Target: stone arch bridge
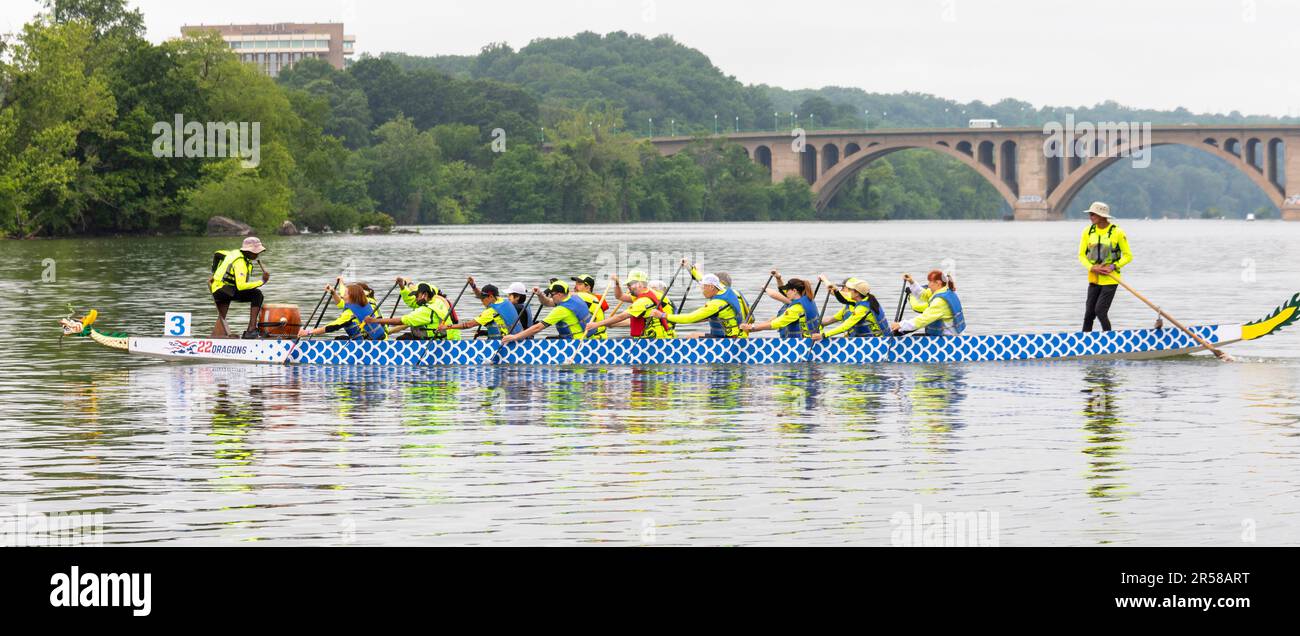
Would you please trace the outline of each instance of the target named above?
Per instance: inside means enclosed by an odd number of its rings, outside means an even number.
[[[752,159],[768,168],[774,183],[792,175],[807,179],[815,193],[817,210],[823,209],[842,185],[860,169],[875,160],[902,149],[923,148],[948,155],[974,170],[995,188],[1011,208],[1016,220],[1061,220],[1074,197],[1092,178],[1117,161],[1132,161],[1141,166],[1141,149],[1173,143],[1195,148],[1224,160],[1254,182],[1289,220],[1300,220],[1300,126],[1206,126],[1198,125],[1131,127],[1125,125],[1080,131],[1080,125],[1072,124],[1068,129],[1046,132],[1041,128],[839,130],[805,131],[801,152],[794,133],[760,132],[726,134],[727,138],[741,145]],[[650,140],[663,154],[672,154],[685,148],[695,139],[688,137],[658,137]]]

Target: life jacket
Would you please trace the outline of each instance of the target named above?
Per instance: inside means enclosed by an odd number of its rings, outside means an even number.
[[[589,312],[591,317],[589,321],[602,321],[605,317],[601,298],[586,292],[573,292],[573,295],[580,297],[583,301],[587,303]],[[592,338],[604,338],[606,333],[606,328],[602,326],[591,331],[586,336]]]
[[[533,325],[535,320],[535,316],[532,312],[528,311],[524,303],[516,303],[510,302],[519,317],[521,330],[525,330]]]
[[[447,304],[449,308],[449,316],[450,320],[453,324],[460,322],[458,315],[454,306],[452,306],[451,301],[448,297],[441,293],[437,296],[442,298]]]
[[[488,306],[495,311],[498,317],[493,322],[486,325],[487,336],[490,338],[497,338],[501,337],[502,328],[498,323],[503,323],[506,329],[510,329],[510,333],[518,333],[521,329],[518,318],[519,315],[514,304],[507,300],[501,300]]]
[[[631,317],[629,323],[629,332],[632,337],[651,337],[653,331],[646,328],[646,317]],[[650,299],[657,309],[667,312],[664,308],[666,301],[661,300],[653,291],[647,289],[635,297],[640,298],[646,298]],[[665,319],[658,319],[665,334],[672,334],[673,330],[670,322]]]
[[[226,286],[237,286],[233,264],[241,259],[245,261],[245,271],[249,270],[250,266],[241,249],[214,251],[212,277],[214,281],[209,291],[214,292]]]
[[[582,333],[590,320],[591,313],[585,300],[575,294],[571,294],[563,300],[556,303],[556,307],[564,307],[574,314],[578,323],[578,332]],[[555,326],[561,337],[567,339],[574,338],[576,334],[572,332],[570,326],[564,321],[555,322]]]
[[[422,304],[416,301],[415,310],[427,306],[431,314],[431,321],[426,325],[418,327],[412,327],[411,331],[419,338],[428,339],[447,339],[452,337],[450,330],[444,331],[436,329],[440,324],[453,324],[450,322],[449,301],[437,294],[431,300]],[[438,312],[439,299],[446,313]]]
[[[819,328],[818,310],[813,300],[804,295],[784,307],[788,307],[797,302],[803,309],[803,315],[797,320],[781,329],[781,337],[806,337],[816,331],[811,331]]]
[[[728,337],[727,331],[738,334],[745,334],[738,329],[739,323],[744,320],[744,313],[742,301],[738,295],[733,289],[726,287],[712,298],[724,300],[730,307],[734,313],[734,318],[724,322],[720,312],[709,318],[710,336],[715,337]]]
[[[870,296],[859,301],[850,303],[849,307],[851,311],[859,307],[866,307],[867,315],[852,327],[850,334],[855,337],[883,337],[892,335],[887,318],[882,308],[877,301],[876,309],[872,308],[870,302]]]
[[[1103,233],[1097,228],[1095,224],[1090,227],[1086,255],[1090,262],[1096,265],[1118,262],[1122,256],[1119,247],[1113,240],[1113,233],[1116,227],[1112,222]]]
[[[956,293],[950,290],[946,290],[941,292],[935,293],[931,297],[930,302],[933,302],[934,298],[941,298],[945,300],[953,314],[953,318],[952,323],[955,333],[960,334],[964,331],[966,326],[960,301]],[[925,334],[931,336],[939,336],[943,335],[943,321],[938,320],[926,326]]]
[[[370,304],[361,306],[350,303],[345,303],[344,308],[352,313],[352,319],[343,326],[349,338],[356,339],[385,340],[386,332],[383,325],[375,324],[365,324],[364,320],[375,313],[374,305]]]

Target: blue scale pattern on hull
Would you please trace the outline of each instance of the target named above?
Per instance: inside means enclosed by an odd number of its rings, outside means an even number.
[[[1020,360],[1134,354],[1194,348],[1199,345],[1177,329],[944,337],[872,338],[844,338],[814,343],[807,340],[778,338],[649,340],[621,339],[582,341],[547,339],[523,341],[503,347],[498,364],[546,365],[576,364],[585,365],[612,365],[785,364],[807,362],[842,364],[866,364],[882,362],[925,363]],[[499,343],[482,340],[437,341],[329,341],[303,341],[293,350],[291,363],[304,364],[388,365],[478,365],[491,362]],[[1192,328],[1211,343],[1221,342],[1215,326]]]

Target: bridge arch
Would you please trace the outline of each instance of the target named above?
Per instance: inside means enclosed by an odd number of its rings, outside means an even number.
[[[819,212],[826,207],[838,191],[858,170],[881,158],[898,151],[916,148],[926,149],[952,157],[973,170],[997,190],[1010,207],[1014,208],[1017,201],[1017,196],[1008,183],[998,176],[993,167],[985,165],[972,156],[943,144],[937,143],[928,145],[912,143],[883,143],[872,145],[858,152],[846,156],[832,168],[827,169],[817,181],[811,185],[816,197],[816,208]]]
[[[832,143],[828,143],[823,145],[821,154],[820,171],[823,172],[832,168],[840,161],[840,155],[838,147]]]
[[[766,145],[761,144],[756,146],[753,152],[752,157],[755,161],[765,168],[770,173],[772,169],[772,156],[771,149]]]
[[[1113,156],[1093,157],[1084,161],[1059,184],[1047,197],[1048,207],[1063,216],[1068,212],[1068,207],[1080,190],[1109,166],[1120,160],[1132,160],[1134,154],[1145,149],[1166,145],[1181,145],[1199,150],[1221,159],[1242,173],[1260,188],[1272,203],[1282,209],[1285,197],[1281,184],[1273,183],[1261,168],[1257,168],[1248,161],[1249,154],[1239,154],[1231,151],[1230,146],[1239,146],[1236,139],[1228,138],[1221,147],[1213,144],[1213,139],[1206,139],[1198,143],[1191,140],[1154,138],[1149,144],[1123,145],[1116,154],[1126,156]]]

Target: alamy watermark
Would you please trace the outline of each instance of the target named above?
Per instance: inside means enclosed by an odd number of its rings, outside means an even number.
[[[181,114],[176,114],[173,121],[159,121],[154,124],[150,132],[156,136],[152,145],[153,156],[159,158],[215,158],[220,157],[241,159],[241,166],[247,169],[256,168],[260,163],[260,122],[186,122]]]
[[[997,512],[985,511],[941,512],[925,512],[920,504],[915,504],[911,512],[896,512],[890,518],[892,546],[901,547],[997,547],[999,543],[999,517]]]
[[[103,512],[59,512],[45,513],[28,511],[25,503],[0,510],[0,547],[25,547],[94,546],[103,545],[104,517]]]
[[[661,280],[667,282],[677,273],[683,259],[699,267],[701,273],[705,273],[703,255],[699,252],[675,251],[653,251],[647,252],[628,249],[628,245],[620,243],[617,252],[604,251],[598,254],[594,269],[590,274],[598,280],[606,279],[614,273],[624,277],[632,270],[645,271],[649,280]],[[683,268],[680,273],[688,275],[687,271]]]
[[[1043,134],[1047,136],[1043,145],[1044,156],[1051,158],[1131,157],[1135,168],[1147,168],[1151,163],[1150,147],[1152,136],[1152,122],[1077,122],[1072,114],[1067,114],[1064,122],[1050,121],[1044,124]]]

